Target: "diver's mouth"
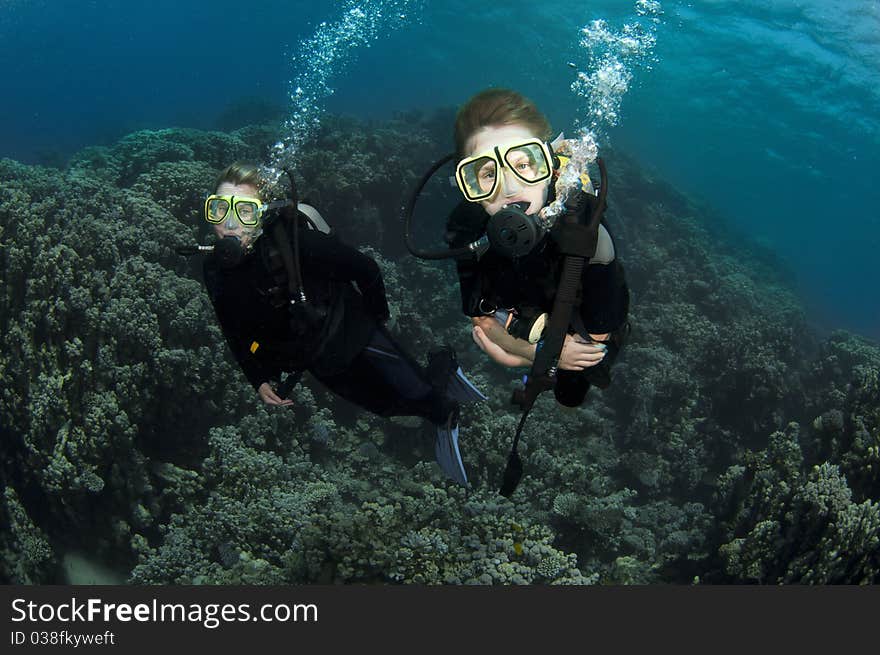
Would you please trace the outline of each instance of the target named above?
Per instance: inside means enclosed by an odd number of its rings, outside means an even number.
[[[513,200],[502,205],[502,209],[506,209],[509,207],[516,207],[522,211],[528,214],[528,210],[530,209],[532,203],[527,200]]]

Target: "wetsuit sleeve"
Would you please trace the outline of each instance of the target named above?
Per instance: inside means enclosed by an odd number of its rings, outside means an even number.
[[[447,221],[445,239],[450,249],[462,247],[480,238],[485,227],[488,217],[480,207],[471,203],[463,202],[451,213]],[[473,317],[483,315],[479,307],[483,289],[483,280],[479,260],[475,257],[456,259],[456,269],[458,274],[462,311],[465,315]]]
[[[221,328],[223,329],[224,335],[236,360],[240,366],[245,376],[256,391],[264,383],[276,379],[280,376],[281,370],[277,369],[272,370],[254,357],[248,350],[249,345],[244,343],[244,341],[230,333],[223,324],[223,320],[220,318]]]
[[[205,284],[222,332],[233,355],[250,384],[256,390],[264,383],[278,377],[281,373],[281,369],[272,369],[268,367],[250,353],[248,344],[241,333],[240,324],[235,318],[236,314],[230,310],[230,300],[224,297],[218,271],[206,261],[203,271]]]
[[[336,237],[314,230],[300,230],[299,236],[300,240],[302,266],[318,275],[355,283],[363,298],[366,311],[375,318],[381,321],[387,320],[390,315],[384,283],[378,264],[371,257],[344,243]]]

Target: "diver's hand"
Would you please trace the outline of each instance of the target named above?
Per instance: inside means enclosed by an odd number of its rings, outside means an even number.
[[[564,370],[579,371],[600,364],[606,353],[606,348],[603,344],[599,344],[589,341],[585,341],[581,336],[568,334],[565,339],[557,368]]]
[[[261,399],[268,405],[283,406],[294,405],[294,400],[282,398],[277,395],[272,387],[268,382],[264,382],[258,389],[258,393]]]
[[[480,326],[474,325],[472,333],[472,337],[474,341],[480,348],[485,353],[495,362],[507,367],[523,367],[532,365],[532,361],[524,357],[510,353],[490,339],[485,332]]]
[[[479,332],[471,332],[476,344],[496,362],[509,367],[530,366],[534,359],[535,346],[527,341],[510,335],[505,328],[495,317],[485,316],[471,318],[473,326],[479,328]]]

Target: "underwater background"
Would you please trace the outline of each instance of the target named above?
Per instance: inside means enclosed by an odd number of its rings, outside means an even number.
[[[6,100],[0,107],[0,155],[29,163],[61,161],[83,146],[109,143],[136,129],[181,126],[211,129],[228,125],[230,113],[258,100],[286,111],[288,83],[307,66],[325,69],[334,93],[321,103],[327,111],[371,118],[390,117],[396,111],[458,105],[486,85],[508,86],[531,96],[549,116],[555,129],[571,134],[575,119],[584,119],[588,103],[569,88],[589,60],[580,30],[599,18],[614,32],[629,24],[651,25],[630,0],[581,2],[511,0],[485,8],[457,0],[413,3],[398,13],[390,1],[381,37],[353,49],[348,62],[326,64],[317,53],[293,62],[293,52],[316,33],[321,22],[338,22],[344,3],[265,0],[250,6],[234,1],[123,3],[106,0],[1,0],[0,11],[1,58]],[[880,160],[880,4],[870,0],[734,0],[699,2],[663,2],[651,54],[628,64],[634,75],[620,107],[621,118],[602,144],[622,147],[682,191],[706,201],[747,236],[777,253],[791,270],[816,323],[826,330],[843,328],[880,339],[880,295],[873,258],[880,244],[880,188],[874,183]]]
[[[880,244],[880,3],[867,1],[505,2],[486,7],[464,2],[233,3],[0,0],[0,55],[5,93],[0,108],[0,251],[3,256],[0,550],[0,579],[12,582],[246,583],[339,582],[487,583],[876,583],[880,574],[880,296],[875,254]],[[489,85],[508,86],[529,95],[566,136],[592,129],[609,168],[609,217],[633,293],[632,336],[613,372],[614,383],[571,414],[542,398],[528,422],[524,455],[527,476],[511,501],[496,492],[517,417],[508,402],[518,374],[492,365],[472,345],[450,265],[417,262],[403,250],[399,209],[422,171],[449,150],[455,106]],[[173,253],[201,236],[200,199],[222,167],[235,159],[268,160],[276,142],[295,163],[305,193],[349,242],[369,249],[383,267],[392,307],[391,329],[415,351],[446,340],[491,400],[463,413],[462,449],[475,488],[469,493],[444,481],[434,462],[429,430],[420,424],[360,414],[311,382],[296,390],[294,411],[274,412],[260,405],[227,351],[200,280],[200,266]],[[426,240],[439,240],[442,216],[456,201],[450,190],[436,183],[419,203]]]

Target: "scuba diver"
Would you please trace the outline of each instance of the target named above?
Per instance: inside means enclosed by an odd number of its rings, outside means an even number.
[[[582,404],[591,385],[605,389],[610,383],[610,370],[628,331],[629,292],[622,265],[617,261],[612,237],[603,223],[607,177],[603,160],[597,159],[603,181],[597,195],[585,167],[587,158],[579,156],[580,166],[574,166],[574,144],[559,137],[551,144],[551,128],[546,118],[529,99],[509,89],[491,88],[474,95],[457,113],[454,132],[456,151],[435,164],[422,179],[405,209],[406,243],[413,255],[427,259],[456,258],[462,312],[472,319],[472,338],[491,359],[507,367],[532,366],[523,389],[514,393],[513,402],[523,409],[501,493],[510,496],[523,470],[516,449],[525,419],[539,393],[552,389],[559,405],[573,408]],[[446,250],[428,251],[414,245],[411,227],[415,201],[430,177],[449,161],[457,161],[454,183],[464,197],[446,219]]]
[[[257,189],[266,188],[258,167],[236,163],[223,170],[204,206],[204,216],[217,237],[215,245],[181,250],[210,250],[203,267],[205,283],[227,343],[249,382],[268,406],[292,406],[287,396],[306,370],[336,394],[379,416],[420,416],[436,425],[435,455],[445,475],[463,486],[469,485],[459,449],[459,402],[485,400],[485,396],[468,381],[449,347],[430,352],[424,369],[396,343],[383,324],[390,316],[381,271],[373,259],[340,241],[314,207],[298,203],[293,176],[288,170],[292,198],[264,203]],[[284,372],[288,375],[282,384],[277,384]]]

